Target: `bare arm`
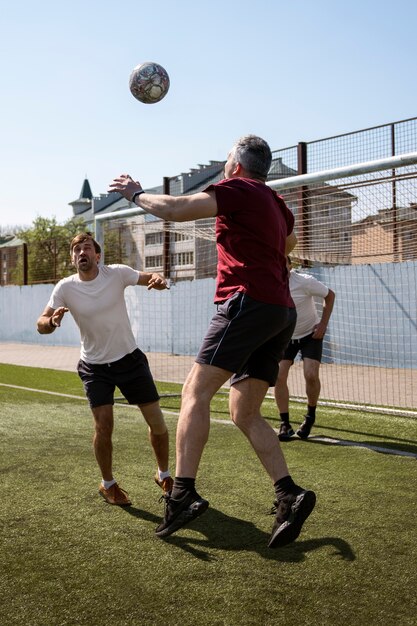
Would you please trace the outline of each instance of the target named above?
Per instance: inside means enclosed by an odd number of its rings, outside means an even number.
[[[324,337],[331,314],[333,309],[335,298],[335,292],[329,289],[327,296],[324,298],[322,316],[320,322],[315,326],[313,334],[313,339],[321,339]]]
[[[159,195],[143,193],[135,197],[135,203],[146,211],[166,221],[175,221],[179,222],[200,219],[209,217],[213,217],[217,215],[217,204],[214,190],[209,192],[201,192],[188,196],[181,196]],[[113,180],[109,187],[109,192],[117,192],[122,194],[127,200],[131,201],[134,194],[142,189],[140,183],[136,182],[129,175],[123,174]]]
[[[41,315],[37,321],[37,329],[38,333],[43,334],[51,334],[55,329],[61,325],[62,318],[67,311],[68,313],[68,308],[64,307],[58,307],[56,310],[50,307],[46,307]]]
[[[292,251],[295,247],[297,243],[297,238],[294,232],[287,236],[286,240],[285,255],[288,256]]]
[[[147,286],[148,290],[153,289],[162,290],[169,289],[166,279],[160,275],[156,273],[149,273],[141,271],[139,277],[137,284],[143,286]]]

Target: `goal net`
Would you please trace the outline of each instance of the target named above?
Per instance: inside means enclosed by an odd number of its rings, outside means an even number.
[[[336,301],[324,341],[323,360],[320,372],[322,387],[320,402],[417,416],[417,153],[327,171],[286,178],[275,178],[273,163],[268,184],[282,196],[294,215],[298,245],[291,255],[297,270],[313,275],[336,292]],[[139,346],[147,353],[156,380],[182,383],[190,368],[215,309],[213,304],[216,270],[214,219],[182,223],[164,222],[138,209],[130,209],[96,217],[96,236],[102,244],[106,263],[125,263],[138,269],[163,273],[170,280],[170,291],[158,292],[129,288],[126,295],[130,315]],[[289,386],[292,399],[305,400],[305,384],[300,361],[290,369]],[[172,179],[169,192],[174,195],[181,193]]]

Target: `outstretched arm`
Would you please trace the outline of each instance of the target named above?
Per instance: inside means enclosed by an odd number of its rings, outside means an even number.
[[[156,273],[149,273],[141,271],[139,277],[137,285],[147,286],[148,290],[153,289],[160,290],[169,289],[166,279],[160,275]]]
[[[117,192],[123,195],[129,202],[134,197],[134,201],[137,205],[153,215],[167,221],[175,221],[179,222],[191,220],[195,220],[209,217],[213,217],[217,215],[217,205],[215,191],[201,192],[187,196],[180,196],[160,195],[145,193],[133,196],[139,191],[143,191],[139,182],[135,181],[128,174],[123,174],[113,180],[109,187],[109,192]]]
[[[37,331],[41,334],[51,334],[55,329],[61,325],[61,322],[64,315],[69,309],[65,307],[59,307],[56,309],[47,306],[37,321]]]

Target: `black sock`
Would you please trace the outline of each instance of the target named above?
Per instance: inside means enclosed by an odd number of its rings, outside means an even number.
[[[174,499],[182,499],[187,493],[195,491],[195,478],[179,477],[175,477],[172,490],[171,497]]]
[[[291,494],[292,495],[300,493],[302,490],[302,488],[296,485],[290,475],[288,475],[276,481],[274,485],[277,501]]]
[[[280,417],[282,422],[289,423],[289,413],[287,412],[283,412],[285,413],[280,413]]]
[[[312,406],[308,405],[307,414],[307,416],[313,420],[315,420],[316,406]]]

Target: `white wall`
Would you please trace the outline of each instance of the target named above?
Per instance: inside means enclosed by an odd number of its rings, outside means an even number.
[[[324,361],[329,362],[413,369],[417,368],[417,261],[401,263],[328,267],[318,267],[309,271],[336,292],[335,306],[329,325],[324,348]],[[143,351],[195,356],[215,310],[213,303],[215,284],[214,278],[178,282],[162,293],[137,286],[127,288],[125,294],[129,315],[138,345]],[[0,287],[0,341],[73,346],[79,346],[79,332],[71,316],[66,314],[62,327],[51,335],[39,335],[36,330],[36,321],[48,301],[52,289],[52,285],[21,286]]]
[[[146,352],[162,352],[195,356],[215,308],[213,302],[215,282],[212,278],[198,281],[184,281],[171,286],[169,291],[149,291],[143,286],[128,287],[125,291],[125,298],[135,337],[140,348]],[[46,306],[53,288],[53,285],[35,285],[31,286],[9,286],[0,288],[0,341],[49,345],[78,346],[80,342],[78,329],[71,315],[65,315],[61,328],[49,335],[40,335],[36,329],[36,321]]]

